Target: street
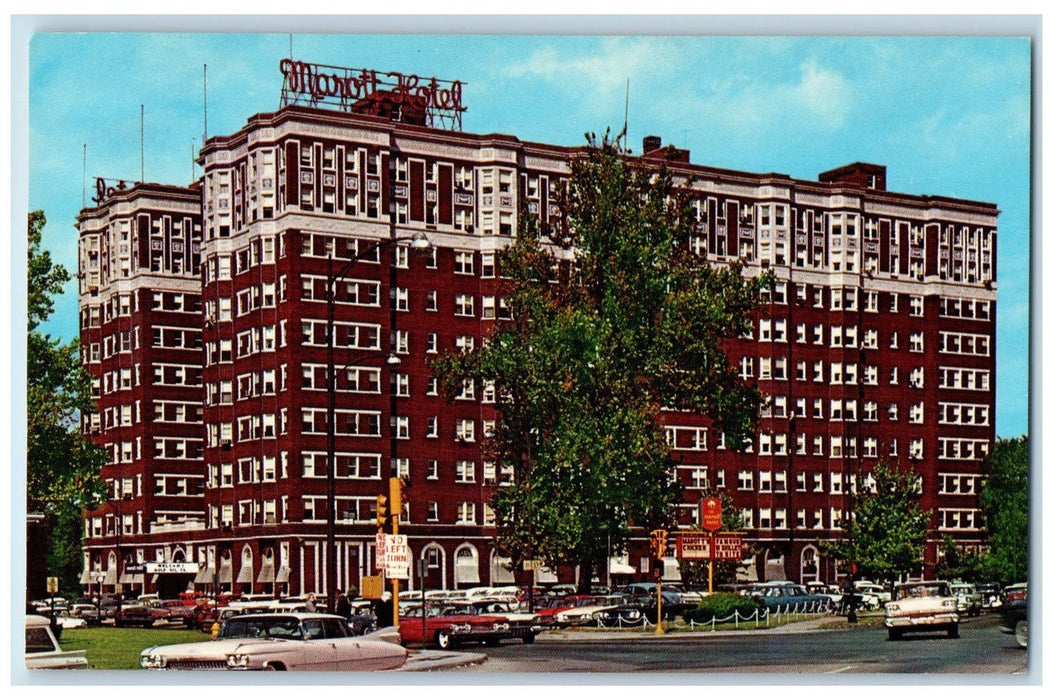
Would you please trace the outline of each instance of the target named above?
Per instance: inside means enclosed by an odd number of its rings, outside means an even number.
[[[476,649],[488,657],[484,663],[452,670],[479,673],[671,673],[900,674],[938,673],[947,674],[1019,674],[1027,671],[1027,651],[1017,647],[1013,637],[998,632],[998,615],[986,615],[961,621],[961,639],[950,639],[944,634],[914,634],[890,643],[883,628],[865,628],[788,632],[776,630],[742,633],[656,636],[628,639],[597,633],[590,639],[555,639],[544,632],[532,646],[515,643]]]

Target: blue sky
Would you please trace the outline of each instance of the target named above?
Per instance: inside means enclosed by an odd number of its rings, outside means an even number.
[[[914,194],[936,194],[995,203],[999,206],[996,433],[1008,438],[1028,431],[1031,112],[1031,41],[1015,37],[795,36],[593,36],[294,34],[291,38],[293,57],[311,62],[409,73],[464,81],[465,132],[514,134],[521,139],[566,145],[582,144],[584,132],[620,127],[625,115],[626,80],[629,84],[629,143],[638,151],[641,138],[648,133],[691,151],[691,162],[756,172],[779,172],[810,180],[823,171],[858,160],[887,165],[889,190]],[[76,270],[76,216],[82,204],[85,143],[87,148],[88,203],[94,176],[138,180],[140,172],[140,104],[145,107],[144,152],[146,181],[187,184],[201,172],[192,165],[192,149],[200,148],[203,130],[203,64],[208,66],[208,134],[229,134],[240,128],[251,114],[278,109],[281,84],[278,62],[289,54],[290,34],[185,34],[65,33],[34,35],[29,47],[29,208],[46,212],[45,246],[69,269]],[[78,333],[75,285],[70,285],[46,330],[70,339]],[[324,30],[355,31],[356,25],[346,20]],[[521,31],[510,21],[493,25],[500,31]]]

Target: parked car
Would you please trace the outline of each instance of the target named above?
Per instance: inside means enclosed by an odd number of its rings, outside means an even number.
[[[604,608],[593,613],[593,618],[598,626],[607,628],[614,627],[634,627],[643,625],[647,618],[643,607],[628,602],[623,604]]]
[[[494,645],[505,639],[520,639],[527,644],[531,644],[542,629],[540,624],[514,622],[502,615],[480,615],[464,612],[464,608],[453,605],[428,603],[426,608],[421,605],[411,607],[399,616],[399,631],[404,645],[423,646],[436,645],[442,650],[465,644],[478,643]]]
[[[806,589],[812,594],[827,600],[827,608],[832,611],[841,611],[844,599],[844,594],[837,584],[829,584],[819,581],[812,581],[805,584]]]
[[[88,626],[87,621],[83,618],[71,616],[69,612],[65,610],[55,615],[55,621],[63,630],[67,629],[84,628]]]
[[[857,593],[861,595],[865,607],[871,609],[882,607],[892,599],[892,591],[882,585],[866,580],[861,580],[855,582],[855,589]]]
[[[37,615],[27,615],[25,625],[25,667],[30,670],[47,669],[85,669],[89,667],[83,650],[75,651],[63,651],[50,626],[50,619]]]
[[[201,670],[343,671],[368,671],[397,669],[405,663],[407,652],[403,646],[365,636],[355,635],[344,618],[333,615],[313,613],[269,613],[236,615],[224,621],[217,639],[203,642],[149,647],[141,652],[140,665],[148,669]]]
[[[893,600],[885,604],[885,626],[888,632],[888,640],[893,641],[899,639],[905,632],[926,631],[946,631],[950,638],[958,638],[960,617],[957,608],[958,602],[946,581],[922,581],[896,584]]]
[[[84,620],[87,625],[91,626],[100,624],[99,608],[94,604],[90,603],[76,603],[70,609],[69,614],[73,617]]]
[[[115,610],[114,617],[114,623],[116,627],[140,627],[147,628],[151,627],[160,619],[159,614],[155,614],[155,609],[145,605],[135,604],[126,604]]]
[[[356,634],[363,635],[376,631],[377,627],[377,620],[373,601],[366,599],[357,599],[350,602],[351,614],[349,618],[349,623],[351,627]]]
[[[656,623],[658,618],[657,603],[657,584],[652,582],[632,583],[625,589],[629,599],[629,603],[642,608],[649,622]],[[662,595],[662,620],[672,620],[694,606],[685,601],[675,585],[671,591],[663,584]]]
[[[1001,632],[1014,635],[1018,645],[1025,648],[1028,646],[1028,622],[1027,603],[1028,583],[1008,585],[1003,592],[1003,602],[1001,609],[1002,620],[999,628]]]
[[[777,581],[756,584],[745,590],[747,595],[753,598],[758,604],[771,612],[794,612],[798,613],[811,612],[825,612],[829,609],[830,601],[827,596],[810,592],[805,586],[787,581]]]
[[[194,628],[196,624],[196,603],[182,599],[169,599],[152,602],[150,606],[156,616],[172,623],[182,624],[189,628]]]
[[[958,611],[960,615],[967,615],[970,617],[975,617],[979,615],[982,607],[981,598],[975,587],[971,584],[956,582],[951,582],[951,593],[957,598],[958,604]]]
[[[599,624],[595,614],[602,611],[623,606],[628,603],[628,599],[623,595],[617,595],[603,596],[585,596],[576,601],[574,606],[556,612],[553,617],[554,624],[559,627],[584,626],[594,626]]]

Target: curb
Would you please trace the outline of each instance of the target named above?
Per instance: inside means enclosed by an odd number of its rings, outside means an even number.
[[[411,651],[407,662],[396,672],[424,672],[436,670],[444,670],[464,666],[481,664],[487,660],[486,654],[480,653],[458,652],[447,652],[430,650]]]

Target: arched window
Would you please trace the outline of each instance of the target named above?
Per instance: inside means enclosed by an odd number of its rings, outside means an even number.
[[[479,562],[478,553],[475,547],[469,544],[465,544],[456,549],[454,557],[455,561],[454,584],[458,588],[464,585],[475,585],[480,583],[479,570]]]

